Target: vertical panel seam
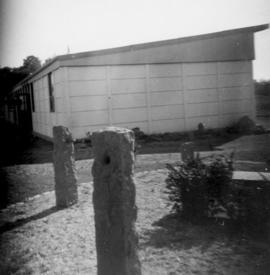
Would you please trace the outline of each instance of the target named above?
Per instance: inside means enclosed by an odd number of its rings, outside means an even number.
[[[111,126],[113,125],[112,114],[112,92],[111,81],[110,66],[106,66],[106,80],[107,96],[107,101],[108,115],[109,125]]]
[[[148,128],[148,134],[151,134],[152,132],[152,114],[151,103],[150,86],[150,75],[149,64],[146,64],[145,67],[146,83],[146,87],[147,105],[147,110]]]
[[[187,123],[187,118],[188,120],[187,113],[187,107],[188,109],[187,103],[188,105],[186,98],[187,83],[185,77],[186,79],[185,70],[185,64],[183,63],[181,63],[181,67],[182,75],[181,74],[182,80],[182,84],[183,98],[184,114],[184,131],[187,131],[188,130]]]
[[[218,127],[221,128],[223,127],[223,116],[222,103],[223,103],[221,95],[222,89],[220,86],[220,73],[219,62],[216,62],[216,86],[218,97]]]
[[[63,67],[64,71],[64,76],[65,80],[64,85],[64,92],[65,110],[65,114],[67,122],[67,126],[70,130],[72,133],[72,128],[71,113],[70,95],[69,82],[69,78],[68,69],[67,67]]]
[[[252,107],[251,111],[252,119],[256,119],[256,105],[255,92],[254,81],[252,81],[251,88],[251,102]],[[253,80],[253,66],[252,61],[250,61],[251,65],[251,69],[250,76],[251,80]]]

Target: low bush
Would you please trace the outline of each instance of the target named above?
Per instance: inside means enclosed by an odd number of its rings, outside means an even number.
[[[183,218],[192,222],[200,222],[212,217],[216,219],[220,218],[227,221],[237,233],[243,233],[256,236],[265,236],[270,237],[269,233],[270,229],[270,183],[266,181],[259,183],[249,183],[242,181],[232,181],[233,169],[233,155],[228,157],[224,156],[212,156],[207,162],[203,161],[198,155],[194,159],[174,165],[167,164],[167,168],[169,172],[166,182],[166,187],[169,199],[173,204],[172,209]]]
[[[232,159],[224,156],[212,157],[208,163],[203,162],[198,154],[195,158],[185,162],[181,162],[174,166],[167,163],[167,168],[169,172],[168,178],[166,180],[166,186],[169,198],[173,203],[173,208],[178,213],[190,220],[201,220],[204,218],[209,216],[209,204],[218,203],[218,205],[224,205],[228,192],[232,177]]]

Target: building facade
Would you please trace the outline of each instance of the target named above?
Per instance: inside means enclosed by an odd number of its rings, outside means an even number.
[[[146,133],[178,132],[195,130],[200,122],[208,128],[222,128],[231,124],[244,115],[255,118],[254,86],[253,82],[252,65],[254,58],[254,33],[268,28],[268,24],[196,36],[148,43],[104,50],[59,56],[55,58],[38,71],[18,84],[11,95],[19,105],[6,112],[7,118],[17,124],[23,124],[35,133],[46,138],[52,138],[52,126],[57,125],[68,126],[75,138],[83,138],[87,133],[110,125],[131,128],[138,127]]]

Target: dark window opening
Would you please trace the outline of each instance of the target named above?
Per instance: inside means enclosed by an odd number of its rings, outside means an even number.
[[[33,87],[33,83],[30,83],[30,92],[31,102],[31,106],[32,112],[35,112],[35,108],[34,95]]]
[[[55,112],[55,106],[54,91],[53,83],[52,78],[52,73],[49,73],[48,76],[48,82],[49,94],[49,98],[50,112]]]

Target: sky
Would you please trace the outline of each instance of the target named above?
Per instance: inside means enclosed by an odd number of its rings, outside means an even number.
[[[81,52],[155,41],[196,35],[238,28],[270,23],[270,0],[265,0],[0,0],[0,66],[18,67],[22,65],[23,59],[30,55],[36,55],[43,63],[46,59],[62,54]],[[270,79],[270,29],[255,34],[255,58],[253,71],[255,80]]]

